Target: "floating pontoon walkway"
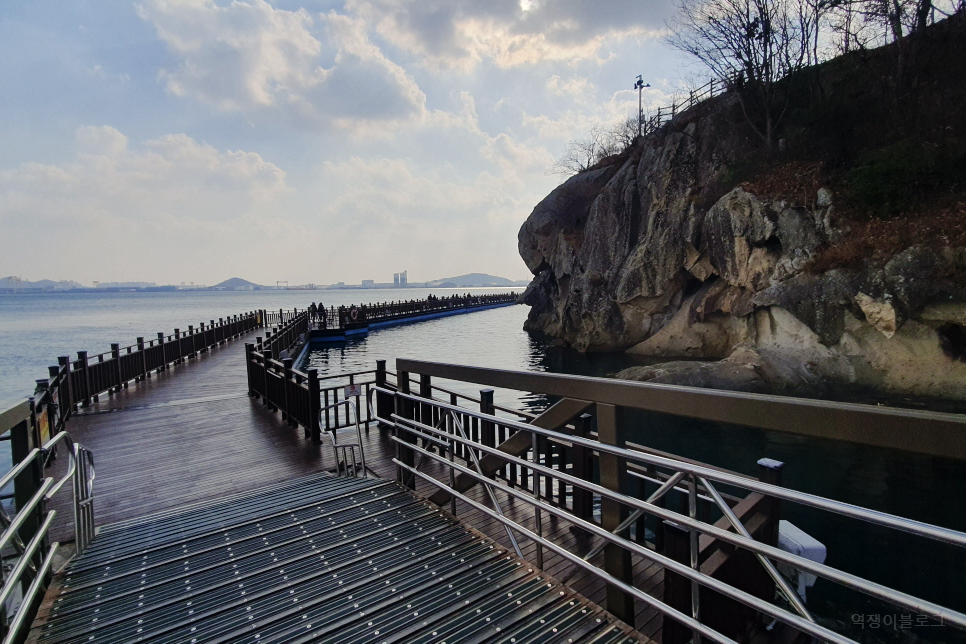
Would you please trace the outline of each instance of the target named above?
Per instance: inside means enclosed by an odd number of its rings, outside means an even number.
[[[521,560],[490,539],[466,527],[394,482],[318,474],[224,498],[104,527],[85,554],[71,564],[58,586],[52,587],[40,615],[47,622],[31,634],[36,642],[154,643],[402,642],[619,643],[640,641],[640,636],[599,608]]]

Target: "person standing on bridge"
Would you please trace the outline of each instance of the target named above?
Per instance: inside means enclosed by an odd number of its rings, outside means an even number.
[[[327,314],[326,309],[321,301],[318,305],[318,310],[321,321],[321,328],[326,330],[327,326]]]
[[[314,302],[310,304],[309,309],[310,321],[313,323],[317,320],[317,307]]]

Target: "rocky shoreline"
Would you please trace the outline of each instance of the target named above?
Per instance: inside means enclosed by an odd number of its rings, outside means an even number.
[[[627,151],[565,181],[536,207],[519,233],[519,252],[535,277],[522,299],[532,307],[525,328],[548,334],[581,351],[620,351],[668,358],[667,363],[624,370],[617,377],[649,381],[760,392],[818,392],[838,384],[868,387],[891,394],[966,400],[966,289],[958,276],[966,275],[966,248],[912,245],[887,258],[868,258],[846,268],[815,272],[808,267],[819,251],[849,236],[851,227],[836,213],[835,196],[827,187],[789,200],[757,195],[740,186],[719,194],[728,166],[749,149],[728,124],[728,95],[716,109],[697,112],[655,137],[640,139]]]

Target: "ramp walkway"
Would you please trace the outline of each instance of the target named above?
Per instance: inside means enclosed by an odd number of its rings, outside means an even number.
[[[640,636],[595,605],[515,556],[490,538],[471,529],[394,482],[376,479],[342,478],[322,473],[103,527],[86,552],[74,561],[47,595],[30,639],[39,643],[112,642],[196,643],[201,642],[394,642],[620,643],[641,641]]]

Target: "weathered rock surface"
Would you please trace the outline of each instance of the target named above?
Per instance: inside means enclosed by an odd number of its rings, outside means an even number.
[[[966,273],[966,249],[910,247],[879,265],[869,260],[858,267],[815,274],[803,270],[823,245],[833,243],[850,232],[834,211],[834,194],[826,187],[798,202],[766,200],[739,187],[720,194],[727,166],[747,150],[747,142],[735,138],[726,105],[706,114],[692,115],[650,139],[641,139],[627,152],[565,182],[538,205],[520,230],[518,250],[535,277],[523,299],[532,308],[524,328],[549,334],[582,351],[628,351],[642,355],[690,359],[624,371],[620,377],[752,391],[772,390],[815,391],[840,383],[867,385],[886,391],[966,399],[966,288],[947,276]]]

